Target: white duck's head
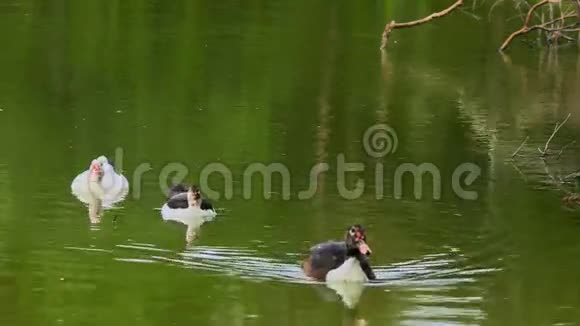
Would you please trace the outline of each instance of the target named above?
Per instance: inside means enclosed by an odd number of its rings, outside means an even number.
[[[99,156],[96,160],[97,161],[102,165],[107,164],[109,164],[109,162],[107,158],[104,156],[103,155]]]
[[[89,170],[89,175],[92,181],[93,180],[97,180],[101,178],[103,174],[103,164],[97,160],[93,160],[90,165]]]
[[[114,168],[112,164],[109,161],[106,156],[102,155],[95,159],[95,160],[99,162],[100,163],[104,174],[114,172]]]

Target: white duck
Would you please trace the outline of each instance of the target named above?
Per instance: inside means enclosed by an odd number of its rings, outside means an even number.
[[[180,184],[172,187],[168,196],[168,199],[161,209],[161,214],[164,221],[175,221],[187,225],[186,238],[186,242],[189,244],[197,238],[201,225],[207,221],[211,221],[217,215],[211,203],[202,197],[199,188],[196,186],[189,187]]]
[[[105,156],[101,156],[92,161],[88,170],[81,173],[74,179],[71,185],[72,193],[82,202],[88,205],[89,215],[91,222],[98,223],[102,214],[104,209],[112,208],[114,204],[123,201],[129,190],[129,184],[127,179],[122,175],[116,172]]]

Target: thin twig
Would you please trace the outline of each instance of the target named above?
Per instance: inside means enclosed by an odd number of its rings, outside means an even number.
[[[577,40],[567,35],[563,34],[562,34],[559,36],[570,42],[574,42]]]
[[[532,20],[532,16],[534,15],[534,11],[540,7],[545,5],[551,2],[553,0],[543,0],[533,5],[528,11],[528,15],[527,13],[526,18],[524,21],[524,25],[519,29],[511,34],[503,43],[499,49],[501,51],[505,51],[513,40],[517,37],[538,28],[539,25],[531,26],[529,25]]]
[[[550,3],[554,3],[554,0],[542,0],[530,7],[527,14],[522,27],[518,30],[512,33],[503,43],[500,48],[500,51],[505,51],[509,46],[513,40],[517,37],[530,32],[537,29],[541,29],[547,31],[559,31],[563,32],[563,29],[551,29],[547,27],[550,25],[552,25],[557,22],[563,22],[565,19],[573,17],[569,15],[563,15],[557,19],[551,21],[543,24],[530,26],[531,21],[534,15],[536,10],[540,7]]]
[[[478,21],[482,19],[483,18],[479,16],[474,13],[463,9],[459,9],[459,12],[461,12],[470,17]]]
[[[529,181],[527,177],[521,170],[517,165],[515,162],[516,161],[511,161],[511,164],[513,167],[527,184],[528,180]]]
[[[552,174],[549,169],[547,162],[544,160],[542,160],[542,162],[544,166],[544,170],[545,172],[552,181],[553,184],[558,188],[568,195],[572,193],[571,191],[565,188],[562,181],[558,181]]]
[[[554,19],[543,24],[541,24],[545,26],[549,25],[553,25],[559,22],[562,22],[567,19],[571,18],[575,18],[577,14],[573,13],[572,14],[568,14],[558,18]]]
[[[556,125],[553,132],[550,137],[547,141],[546,143],[543,152],[539,147],[538,150],[542,153],[542,157],[543,157],[547,155],[549,145],[552,140],[562,126],[567,122],[571,115],[571,113],[569,113],[565,120],[561,123],[556,123]]]
[[[558,154],[557,156],[557,160],[559,160],[565,149],[570,146],[576,143],[576,141],[574,140],[572,141],[566,145],[562,147],[562,148]]]
[[[506,0],[496,0],[492,5],[489,10],[488,15],[488,19],[491,20],[492,13],[496,6],[497,6],[505,1]]]
[[[509,22],[510,22],[519,18],[522,18],[523,20],[524,15],[522,14],[516,14],[518,15],[514,15],[509,17],[504,21]]]
[[[391,32],[395,29],[414,27],[415,26],[426,23],[434,19],[442,17],[450,13],[456,9],[464,4],[464,0],[457,0],[456,2],[446,9],[439,12],[436,12],[428,16],[418,20],[402,23],[396,23],[394,20],[387,24],[386,25],[382,37],[382,41],[380,49],[383,50],[385,49]],[[543,1],[549,1],[545,0]]]
[[[580,28],[549,28],[542,25],[537,25],[530,28],[536,29],[540,29],[543,30],[547,32],[554,32],[552,33],[559,32],[575,32],[580,31]]]
[[[511,158],[513,159],[520,151],[527,142],[529,140],[529,136],[527,136],[520,146],[517,149],[512,155]]]
[[[566,180],[578,177],[580,176],[580,172],[576,172],[572,173],[564,177],[564,180]]]

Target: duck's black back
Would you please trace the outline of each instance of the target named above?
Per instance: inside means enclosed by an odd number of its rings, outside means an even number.
[[[315,273],[315,275],[325,276],[331,270],[340,267],[349,256],[354,256],[359,260],[362,270],[370,280],[377,279],[371,267],[367,257],[358,253],[349,253],[345,242],[332,241],[316,245],[311,248],[311,255],[309,259],[310,266]]]
[[[340,266],[346,259],[347,250],[345,242],[331,241],[325,243],[319,244],[311,248],[311,259],[310,261],[313,268],[318,269],[326,269],[331,270],[336,268]]]
[[[175,189],[176,194],[170,197],[166,202],[169,208],[176,209],[180,208],[185,209],[189,207],[189,203],[187,197],[187,189],[185,192],[176,192],[180,190],[179,189]],[[200,209],[205,210],[214,210],[213,206],[210,201],[206,200],[207,199],[202,199],[200,205]],[[172,187],[172,191],[174,190]]]
[[[206,200],[207,199],[202,199],[200,206],[201,209],[204,210],[214,210],[213,206],[210,201]]]
[[[184,193],[180,193],[173,196],[169,199],[168,199],[166,203],[169,208],[175,209],[180,208],[185,209],[189,207],[189,204],[187,198],[187,194],[186,192]]]
[[[182,184],[178,184],[173,186],[172,186],[168,193],[167,198],[169,199],[179,194],[188,192],[188,187]]]

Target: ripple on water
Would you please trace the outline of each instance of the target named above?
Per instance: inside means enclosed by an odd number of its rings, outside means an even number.
[[[401,325],[456,325],[476,324],[485,317],[481,307],[482,303],[481,290],[478,282],[482,276],[497,272],[501,268],[484,268],[469,265],[465,256],[456,250],[427,255],[417,259],[380,266],[372,266],[378,279],[365,285],[371,292],[381,289],[387,292],[398,291],[400,299],[410,303],[399,315]],[[153,244],[131,242],[124,244],[119,244],[112,250],[93,248],[65,247],[66,249],[87,251],[96,254],[112,254],[115,261],[139,264],[159,264],[235,276],[249,281],[274,281],[303,284],[321,284],[307,278],[303,273],[298,262],[291,262],[260,256],[257,250],[246,248],[240,248],[205,246],[197,246],[178,252],[158,247]]]
[[[108,253],[113,253],[118,261],[141,263],[149,263],[154,262],[187,268],[200,268],[248,278],[279,280],[296,283],[313,283],[303,273],[298,262],[289,262],[267,257],[261,257],[256,250],[245,248],[219,247],[209,246],[196,246],[177,253],[168,249],[160,248],[153,244],[131,242],[117,245],[114,250],[94,248],[65,247],[70,250],[79,250]],[[413,289],[433,287],[449,287],[455,285],[475,282],[478,276],[497,272],[500,268],[481,268],[466,265],[464,256],[454,250],[449,252],[426,255],[421,258],[384,266],[372,266],[378,279],[369,283],[369,287],[393,286]],[[290,257],[300,256],[291,253]]]

